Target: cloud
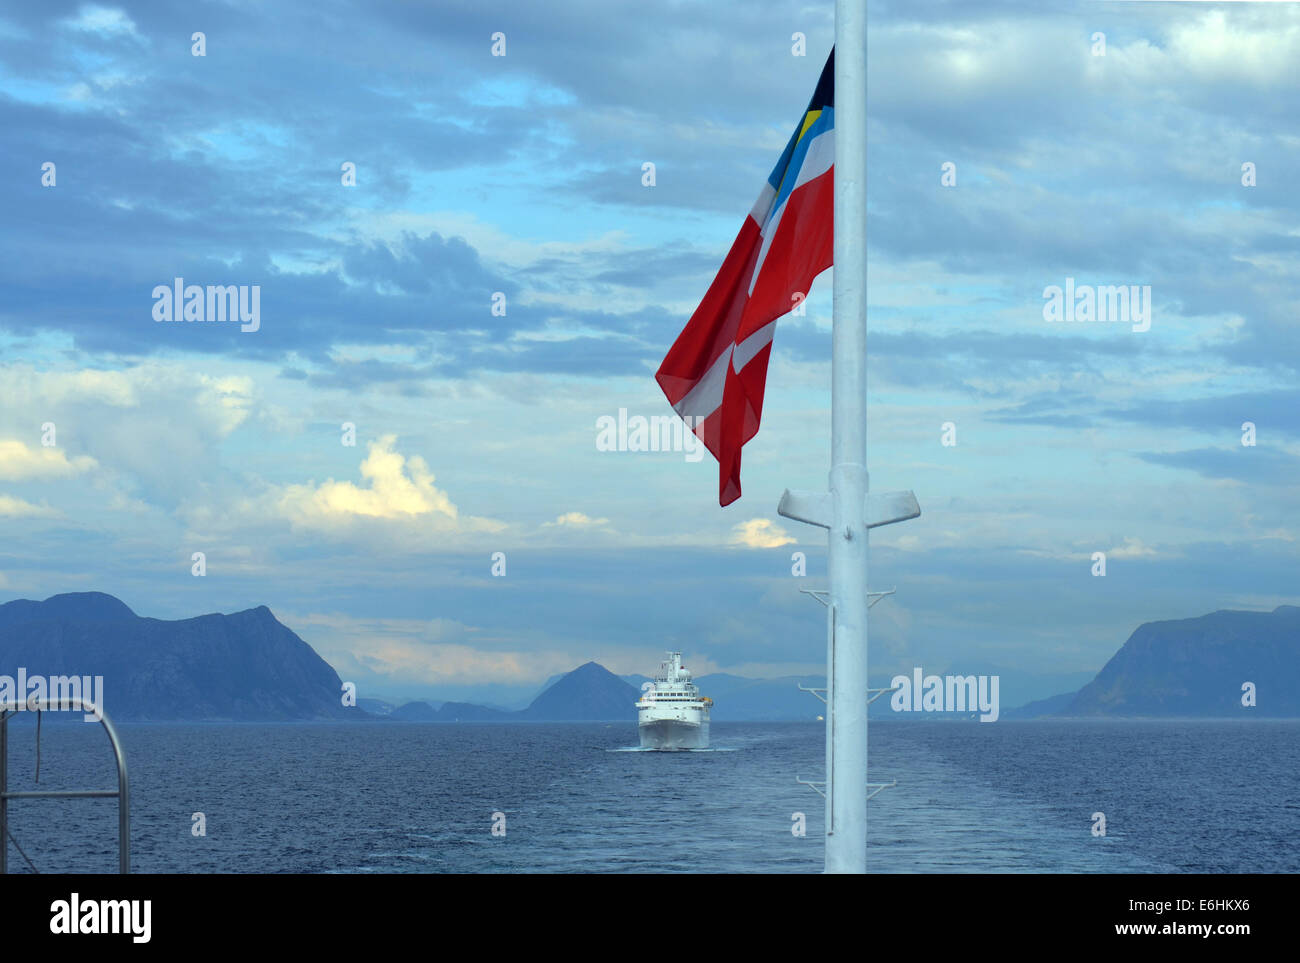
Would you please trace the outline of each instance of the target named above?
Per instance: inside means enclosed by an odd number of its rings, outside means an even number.
[[[69,459],[63,449],[44,447],[30,448],[20,440],[0,440],[0,479],[12,481],[69,477],[89,471],[97,467],[95,459],[82,455]]]
[[[786,531],[768,519],[756,518],[734,525],[731,543],[752,548],[775,548],[798,541],[789,535]]]
[[[459,640],[471,633],[478,632],[477,628],[452,619],[440,618],[433,618],[425,626],[423,635],[431,641],[437,643],[447,643]]]
[[[483,682],[526,684],[557,670],[557,666],[571,667],[575,656],[558,657],[551,653],[480,651],[469,646],[452,644],[410,645],[394,640],[380,640],[355,653],[358,662],[372,673],[403,682],[421,682],[425,684]]]
[[[480,628],[452,619],[437,617],[425,619],[384,617],[374,618],[357,617],[338,612],[318,613],[277,612],[277,618],[304,636],[314,638],[320,636],[331,640],[336,645],[358,647],[363,640],[397,642],[414,646],[422,644],[448,644],[467,641],[470,636],[481,632]]]
[[[16,518],[29,517],[56,517],[58,513],[52,509],[45,506],[37,506],[13,497],[0,494],[0,517],[12,517]]]
[[[131,501],[170,510],[187,501],[212,505],[215,492],[249,487],[248,470],[242,466],[227,469],[225,443],[229,438],[232,449],[241,443],[241,430],[257,412],[261,419],[253,431],[269,423],[273,413],[260,401],[261,390],[274,391],[276,386],[256,370],[225,361],[194,365],[178,362],[125,365],[118,372],[93,369],[53,370],[29,363],[0,364],[0,439],[21,438],[35,449],[34,455],[13,448],[0,455],[0,481],[16,476],[5,472],[5,463],[24,464],[22,476],[35,480],[80,474],[79,494],[88,495],[91,485],[100,490],[96,501],[104,500],[102,485]],[[72,517],[92,517],[91,526],[98,529],[106,517],[87,502],[81,515],[69,504],[59,506]],[[45,422],[55,425],[57,448],[45,449],[40,443]],[[303,476],[287,474],[276,481],[297,481]],[[68,468],[59,462],[68,450]]]
[[[119,371],[111,371],[88,368],[67,371],[43,370],[24,364],[7,364],[0,368],[0,407],[11,411],[22,405],[58,406],[67,403],[89,403],[116,408],[131,408],[140,406],[139,388],[146,387],[161,369],[140,367]],[[193,379],[187,371],[186,381],[191,384]]]
[[[1155,550],[1145,545],[1138,538],[1125,537],[1121,546],[1113,548],[1106,554],[1111,558],[1131,559],[1145,557],[1152,557],[1158,554]]]
[[[1191,76],[1211,82],[1235,81],[1261,85],[1286,81],[1300,53],[1300,25],[1293,21],[1281,25],[1275,17],[1260,17],[1251,22],[1239,17],[1229,18],[1224,10],[1210,10],[1199,17],[1174,24],[1170,31],[1169,58]],[[1152,76],[1167,65],[1155,60]]]
[[[122,10],[92,4],[80,6],[76,17],[69,17],[60,22],[63,27],[79,32],[94,33],[106,36],[117,36],[121,35],[138,37],[136,26],[130,17]]]
[[[213,377],[204,375],[199,378],[202,388],[197,401],[216,423],[216,430],[223,436],[230,434],[247,419],[253,399],[253,380],[248,376]]]
[[[553,522],[544,523],[543,527],[556,527],[589,528],[607,526],[610,520],[606,518],[598,518],[594,519],[581,512],[573,511],[559,515]]]
[[[361,476],[370,482],[370,487],[361,487],[349,482],[340,482],[330,479],[319,486],[303,485],[289,486],[283,500],[286,507],[304,513],[327,517],[352,515],[385,518],[440,515],[455,521],[458,516],[457,508],[445,493],[434,486],[435,478],[424,460],[418,456],[406,457],[395,451],[396,435],[384,435],[378,441],[370,443],[368,455],[360,467]]]
[[[488,519],[463,518],[447,493],[435,486],[435,476],[420,456],[404,456],[396,450],[397,436],[388,433],[368,445],[369,453],[360,466],[361,475],[368,485],[330,479],[317,486],[312,484],[288,485],[279,497],[279,507],[292,521],[312,527],[329,527],[331,523],[353,519],[422,520],[447,529],[465,528],[483,531],[498,531],[505,526]]]
[[[423,673],[434,645],[558,653],[538,674],[575,666],[606,645],[643,672],[663,640],[690,650],[714,634],[728,664],[784,664],[813,616],[801,608],[769,629],[770,609],[714,631],[718,596],[737,606],[759,587],[808,606],[774,563],[785,532],[747,514],[773,515],[763,491],[823,487],[829,398],[829,273],[815,283],[807,318],[780,321],[761,432],[746,450],[747,504],[723,513],[709,497],[717,466],[597,453],[589,426],[604,411],[667,409],[651,375],[705,291],[807,98],[834,29],[828,4],[796,11],[809,56],[790,57],[765,5],[652,3],[655,32],[593,0],[430,6],[341,2],[331,18],[298,4],[209,5],[207,34],[228,38],[200,65],[166,5],[70,0],[52,14],[40,4],[10,5],[0,25],[0,56],[16,79],[0,102],[0,127],[58,162],[59,188],[44,190],[26,155],[0,152],[8,192],[0,282],[0,436],[38,445],[37,425],[56,421],[64,450],[96,459],[92,473],[0,485],[0,568],[32,590],[122,584],[167,595],[174,614],[194,614],[193,579],[169,590],[191,543],[226,561],[212,590],[312,612],[328,597],[355,609],[410,615],[418,628],[334,633],[342,646],[394,645],[391,662]],[[1290,601],[1300,417],[1296,191],[1289,189],[1300,20],[1289,5],[1239,4],[1199,17],[1170,5],[1115,5],[1104,22],[1015,0],[872,5],[872,463],[878,487],[916,489],[927,515],[872,539],[873,576],[915,605],[914,638],[947,653],[1018,644],[1046,665],[1068,652],[1097,668],[1139,622],[1268,596]],[[1158,314],[1147,335],[1045,325],[1040,292],[1066,278],[1152,284]],[[152,322],[149,291],[179,275],[195,283],[259,283],[267,311],[259,332]],[[1083,560],[1108,545],[1144,563],[1100,610]],[[343,419],[398,437],[377,460],[336,440]],[[525,42],[509,59],[487,57],[482,24],[500,18]],[[1236,554],[1225,572],[1198,569],[1190,539]],[[488,554],[509,549],[510,579],[488,576]],[[825,538],[801,538],[813,569],[824,570]],[[490,532],[479,512],[509,513],[508,540]],[[940,449],[938,425],[958,423],[961,447]],[[1259,424],[1259,448],[1239,447],[1242,421]],[[338,184],[341,161],[357,162],[358,189]],[[959,187],[941,188],[939,163],[957,163]],[[640,187],[642,161],[658,163],[658,187]],[[1107,31],[1107,56],[1090,55],[1092,29]],[[1244,159],[1259,165],[1258,187],[1240,185]],[[627,622],[628,598],[640,598],[648,619]],[[675,68],[638,83],[669,52]],[[489,310],[495,291],[509,299],[505,317]],[[355,44],[357,22],[375,42]]]
[[[1288,451],[1261,447],[1255,448],[1238,445],[1236,447],[1208,448],[1181,451],[1137,453],[1137,457],[1149,463],[1193,471],[1202,477],[1213,480],[1230,480],[1251,485],[1293,486],[1300,463],[1300,459]],[[1269,424],[1270,430],[1281,434],[1287,431],[1286,426]]]

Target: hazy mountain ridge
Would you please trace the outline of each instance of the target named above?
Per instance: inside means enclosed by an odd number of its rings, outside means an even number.
[[[1274,717],[1300,717],[1300,606],[1280,606],[1271,612],[1221,610],[1197,618],[1143,623],[1090,683],[1082,688],[1061,715],[1192,716],[1220,717],[1250,714]],[[1257,705],[1248,709],[1242,705],[1243,685],[1248,681],[1256,687]]]
[[[21,667],[31,676],[103,676],[103,707],[113,719],[170,721],[187,720],[269,721],[359,718],[363,712],[342,706],[342,683],[336,672],[307,643],[278,621],[266,606],[227,615],[211,614],[173,621],[139,617],[115,597],[93,592],[56,595],[42,602],[19,600],[0,605],[0,674],[14,676]]]
[[[493,721],[512,722],[547,721],[634,721],[636,717],[635,703],[639,695],[639,691],[595,662],[589,662],[549,682],[528,707],[516,712],[463,702],[447,702],[436,710],[424,702],[410,702],[393,711],[389,717],[401,721],[455,722]]]
[[[1195,618],[1142,623],[1092,681],[1079,690],[1012,710],[1011,718],[1060,717],[1147,717],[1216,718],[1253,716],[1279,718],[1300,717],[1300,607],[1283,605],[1270,612],[1221,610]],[[1242,705],[1244,683],[1254,683],[1257,703],[1252,708]]]
[[[363,698],[359,708],[343,707],[340,676],[304,641],[276,619],[266,605],[229,615],[211,614],[173,621],[141,617],[112,595],[90,592],[56,595],[42,602],[22,599],[0,605],[0,675],[45,675],[104,676],[104,706],[115,719],[164,721],[201,720],[269,721],[374,718],[414,722],[634,721],[643,675],[617,676],[593,661],[548,680],[528,706],[517,710],[463,701],[435,702],[416,700],[397,707],[381,699]],[[1143,623],[1095,676],[1079,689],[1003,710],[1004,718],[1079,717],[1300,717],[1300,607],[1283,605],[1270,612],[1220,611],[1194,618]],[[716,672],[695,679],[702,694],[714,698],[713,721],[811,720],[824,713],[823,704],[797,686],[824,687],[824,677],[803,675],[761,680]],[[1001,675],[1001,705],[1014,704],[1016,691],[1042,687],[1052,678],[1072,682],[1068,675],[1027,677],[1011,668],[1004,676],[990,665],[981,673]],[[942,714],[894,713],[886,696],[870,707],[873,719],[941,718]],[[1256,686],[1257,706],[1242,707],[1242,684]],[[873,677],[872,686],[888,686],[889,676]]]

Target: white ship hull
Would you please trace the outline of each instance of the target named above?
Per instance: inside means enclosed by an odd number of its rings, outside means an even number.
[[[712,700],[701,695],[691,680],[691,674],[681,662],[681,652],[670,652],[668,659],[661,663],[656,680],[642,684],[643,695],[637,702],[640,744],[643,749],[666,750],[706,749],[709,743],[709,722]]]
[[[659,718],[655,719],[643,720],[638,724],[641,748],[664,750],[677,750],[706,749],[709,744],[709,723],[707,719],[700,722],[689,722],[684,720]]]

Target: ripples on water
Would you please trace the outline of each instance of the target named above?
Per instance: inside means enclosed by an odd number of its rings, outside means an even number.
[[[823,800],[794,778],[822,779],[823,724],[714,723],[711,752],[636,752],[632,724],[460,725],[371,723],[322,725],[121,725],[132,778],[132,857],[136,872],[818,872],[822,866]],[[880,723],[871,727],[872,781],[899,781],[870,802],[870,868],[876,872],[1293,872],[1300,871],[1299,722]],[[116,869],[116,801],[15,801],[10,808],[13,833],[41,871],[106,872]],[[26,718],[10,724],[10,788],[112,788],[116,780],[108,745],[99,726],[47,720],[42,735],[42,784],[32,785],[34,728]],[[1092,813],[1106,813],[1107,837],[1091,836]],[[493,811],[506,813],[506,837],[491,836]],[[794,812],[806,814],[807,837],[790,833]],[[194,812],[205,813],[207,836],[190,834]],[[27,869],[11,846],[10,871]]]

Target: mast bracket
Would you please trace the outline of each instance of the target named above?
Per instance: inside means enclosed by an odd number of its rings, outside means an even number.
[[[896,779],[888,783],[866,783],[866,789],[869,791],[866,797],[868,801],[885,789],[892,788],[897,786],[897,781]],[[814,781],[806,780],[796,777],[796,783],[807,786],[815,791],[825,799],[826,794],[823,787],[826,785],[825,781]]]
[[[824,606],[829,606],[830,602],[830,592],[827,590],[821,590],[802,588],[798,592],[808,595],[813,598]],[[868,592],[868,608],[872,607],[882,598],[896,593],[896,587],[889,590],[880,592]]]
[[[797,688],[801,691],[809,692],[825,704],[829,704],[827,698],[820,693],[826,693],[827,689],[823,687],[806,687],[801,684],[797,684]]]
[[[778,513],[784,517],[828,529],[834,524],[834,508],[833,495],[829,492],[815,492],[785,489],[778,506]],[[914,494],[911,490],[866,494],[864,516],[866,528],[870,529],[919,517],[921,510]]]
[[[796,776],[796,782],[802,785],[808,786],[824,798],[826,797],[826,793],[823,787],[826,785],[825,781],[811,781],[803,780]]]
[[[884,789],[896,787],[897,783],[896,779],[889,783],[867,783],[866,787],[869,791],[867,796],[867,800],[871,799]]]
[[[887,693],[894,692],[901,688],[901,685],[889,688],[869,688],[867,691],[869,695],[867,703],[869,705]]]

